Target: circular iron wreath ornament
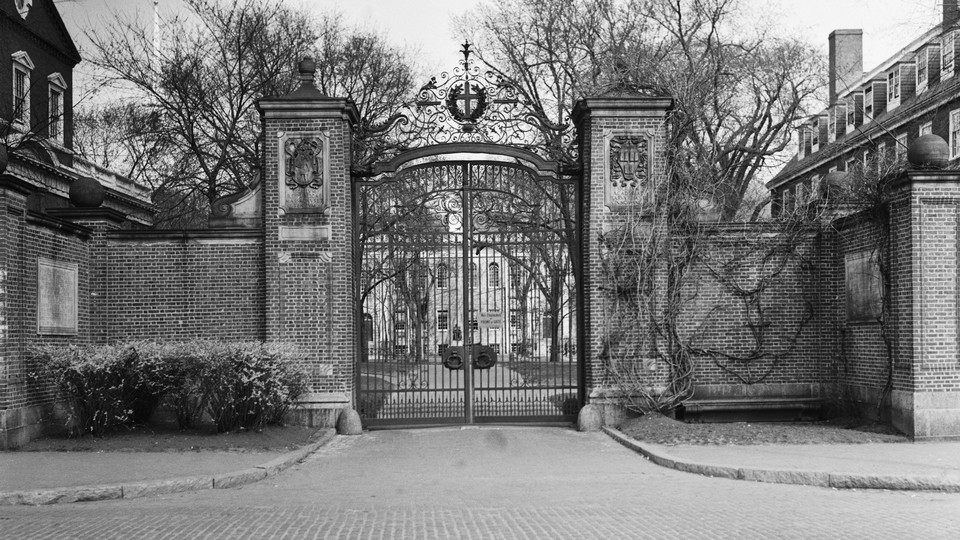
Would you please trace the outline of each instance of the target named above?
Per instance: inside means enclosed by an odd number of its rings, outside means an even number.
[[[458,84],[450,89],[446,101],[446,105],[453,119],[461,123],[474,123],[482,116],[486,109],[488,103],[486,89],[482,87],[475,88],[475,97],[469,98],[460,98],[464,88],[464,84]],[[476,105],[468,114],[458,106],[458,101],[464,101],[468,99],[476,99]]]

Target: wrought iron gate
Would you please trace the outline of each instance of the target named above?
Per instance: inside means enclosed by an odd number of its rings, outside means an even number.
[[[433,156],[377,180],[356,182],[357,254],[361,270],[358,286],[360,313],[358,378],[359,410],[367,426],[490,422],[573,421],[581,403],[576,307],[576,186],[572,181],[545,177],[514,161],[497,161],[493,155],[443,162],[443,156]]]

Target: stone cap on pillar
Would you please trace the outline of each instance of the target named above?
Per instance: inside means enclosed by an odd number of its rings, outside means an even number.
[[[578,100],[575,105],[572,114],[572,119],[576,125],[581,125],[585,118],[589,115],[601,114],[605,116],[638,116],[664,116],[673,108],[674,102],[673,97],[650,88],[641,87],[636,89],[618,89],[596,96],[585,97]]]
[[[298,64],[299,78],[300,82],[299,87],[291,93],[283,96],[265,97],[258,100],[257,107],[262,116],[291,117],[304,117],[306,112],[312,117],[324,117],[337,116],[354,124],[359,123],[359,113],[353,100],[346,98],[336,98],[327,96],[318,89],[313,81],[316,70],[316,63],[312,58],[307,57]]]

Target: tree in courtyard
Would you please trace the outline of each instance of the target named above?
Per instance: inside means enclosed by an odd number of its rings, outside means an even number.
[[[130,138],[151,141],[154,133],[163,133],[165,157],[152,162],[153,171],[128,164],[122,167],[144,175],[135,178],[151,185],[162,211],[158,221],[178,226],[202,226],[215,199],[242,190],[257,180],[262,152],[261,124],[255,105],[259,97],[288,94],[295,86],[295,61],[311,54],[318,57],[317,85],[328,95],[353,97],[362,115],[378,111],[408,91],[413,77],[405,53],[389,45],[378,34],[348,29],[337,15],[328,15],[317,21],[303,11],[271,0],[185,0],[187,13],[165,23],[163,30],[165,41],[154,59],[151,30],[118,17],[105,31],[91,33],[93,63],[129,93],[139,112],[151,120],[147,123],[131,123],[124,119],[115,124],[113,147]],[[94,109],[90,117],[104,116]],[[364,93],[351,94],[359,88],[368,90]]]

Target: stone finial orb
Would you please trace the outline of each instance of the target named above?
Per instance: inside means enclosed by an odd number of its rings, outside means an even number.
[[[72,204],[79,208],[97,208],[103,203],[105,196],[105,192],[103,187],[96,179],[89,177],[79,177],[71,185],[69,191],[69,198]]]
[[[298,63],[298,70],[301,76],[301,78],[308,75],[311,80],[316,72],[316,63],[312,57],[307,56],[303,60]]]
[[[917,169],[942,169],[947,165],[950,159],[949,144],[941,137],[934,134],[927,134],[919,137],[913,141],[908,148],[907,157],[910,164]]]

